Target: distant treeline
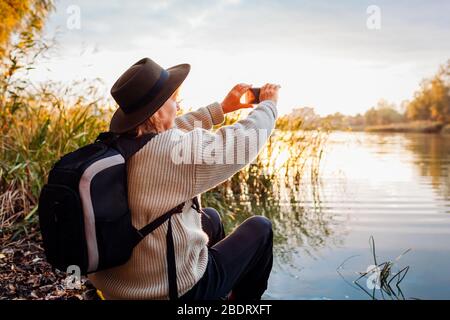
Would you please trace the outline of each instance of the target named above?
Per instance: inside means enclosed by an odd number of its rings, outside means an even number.
[[[412,100],[403,102],[399,107],[383,99],[363,114],[349,115],[345,115],[339,112],[322,117],[316,114],[313,108],[308,107],[296,108],[289,114],[280,118],[277,124],[279,128],[296,130],[297,129],[314,129],[321,128],[331,130],[363,130],[386,131],[438,131],[446,125],[450,124],[450,59],[446,64],[439,67],[438,72],[432,77],[421,82],[420,87],[414,94]]]

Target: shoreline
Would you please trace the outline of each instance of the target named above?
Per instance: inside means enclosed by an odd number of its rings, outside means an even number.
[[[331,132],[339,131],[348,132],[357,132],[380,133],[418,133],[437,134],[441,134],[450,135],[450,123],[445,124],[440,122],[422,121],[415,121],[417,122],[403,123],[398,123],[385,125],[369,126],[359,126],[340,128],[331,128],[325,129]],[[305,129],[308,130],[319,130],[323,128],[317,128],[315,129]]]
[[[369,132],[384,132],[417,133],[450,133],[450,124],[446,124],[439,122],[420,121],[422,122],[398,123],[386,125],[373,126],[369,126],[364,129],[364,131]]]

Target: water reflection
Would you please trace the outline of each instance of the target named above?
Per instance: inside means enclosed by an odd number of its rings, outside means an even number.
[[[274,223],[274,266],[266,298],[283,299],[370,299],[362,290],[356,290],[343,281],[336,271],[339,265],[348,258],[357,255],[359,259],[352,259],[352,271],[364,271],[372,264],[370,251],[367,247],[367,239],[375,235],[380,257],[391,258],[407,248],[413,249],[398,266],[399,270],[411,265],[409,273],[402,284],[402,291],[407,293],[407,298],[450,298],[450,260],[450,140],[448,136],[421,134],[335,133],[327,137],[318,133],[279,133],[270,140],[265,152],[252,164],[228,181],[207,194],[203,202],[216,208],[223,213],[227,232],[231,231],[245,219],[254,214],[268,216]]]
[[[406,149],[412,152],[416,158],[415,163],[418,169],[419,174],[423,177],[430,177],[433,188],[446,199],[450,199],[450,135],[439,134],[433,135],[424,135],[417,134],[415,135],[405,135],[404,137],[406,141]],[[450,207],[448,212],[450,213]]]
[[[261,155],[250,165],[220,186],[209,192],[203,201],[209,206],[213,206],[223,213],[226,232],[230,232],[247,218],[253,215],[264,215],[273,221],[274,235],[274,252],[282,264],[295,268],[292,257],[301,251],[311,255],[314,248],[321,247],[338,243],[339,231],[331,226],[339,222],[333,220],[333,217],[322,210],[320,183],[318,173],[321,153],[326,144],[326,134],[318,132],[276,132]]]

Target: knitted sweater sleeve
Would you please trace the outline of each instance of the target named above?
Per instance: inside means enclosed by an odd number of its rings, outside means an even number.
[[[214,102],[209,105],[205,107],[202,107],[195,111],[190,112],[182,115],[175,118],[175,126],[181,130],[190,131],[196,127],[200,127],[204,129],[209,130],[215,125],[222,123],[224,120],[224,115],[221,104],[217,102]]]
[[[274,128],[277,115],[276,103],[271,100],[264,100],[257,105],[249,114],[247,117],[231,125],[222,127],[215,132],[198,129],[193,130],[190,134],[195,136],[194,139],[198,139],[193,143],[194,161],[194,176],[193,197],[212,188],[226,180],[255,159],[258,154],[262,149],[269,138]]]

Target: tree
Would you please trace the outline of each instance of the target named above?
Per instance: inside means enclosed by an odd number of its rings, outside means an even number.
[[[46,18],[49,12],[54,9],[53,0],[0,0],[0,58],[6,55],[16,40],[20,46],[27,46],[35,35],[42,30]],[[15,35],[17,39],[13,39]]]
[[[366,112],[364,116],[366,121],[365,121],[367,125],[384,125],[388,124],[401,122],[403,119],[403,115],[397,110],[396,106],[383,99],[377,102],[377,106],[370,109]]]
[[[46,18],[50,11],[54,9],[53,0],[0,0],[0,113],[4,115],[3,110],[8,99],[15,101],[22,90],[28,86],[28,78],[21,75],[19,71],[26,71],[32,68],[37,58],[47,51],[50,42],[46,40],[40,35]],[[17,106],[17,102],[12,104]]]
[[[413,100],[408,103],[406,110],[406,115],[409,120],[429,120],[445,122],[450,122],[450,59],[446,65],[441,66],[435,76],[430,79],[423,80],[419,90],[415,92]]]

